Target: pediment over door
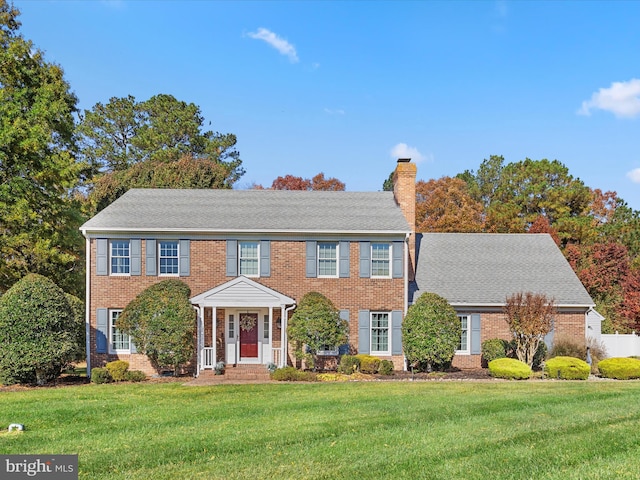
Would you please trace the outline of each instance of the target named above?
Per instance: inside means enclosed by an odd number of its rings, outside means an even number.
[[[225,283],[191,298],[190,300],[193,305],[209,307],[278,307],[295,304],[295,300],[274,290],[248,278],[243,276],[239,276]]]

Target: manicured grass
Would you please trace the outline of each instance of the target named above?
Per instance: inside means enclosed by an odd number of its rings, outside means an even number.
[[[319,479],[640,479],[640,382],[376,382],[324,384],[272,384],[233,386],[187,387],[177,383],[159,384],[91,385],[75,387],[2,392],[0,398],[0,453],[79,453],[80,479],[233,479],[250,478]],[[24,433],[6,432],[8,423],[21,422],[28,428]]]

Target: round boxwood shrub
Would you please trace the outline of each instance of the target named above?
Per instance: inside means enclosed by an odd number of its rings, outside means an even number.
[[[394,365],[392,361],[387,360],[383,360],[380,362],[380,366],[378,372],[378,373],[382,375],[392,375],[394,370]]]
[[[143,372],[138,370],[130,370],[126,372],[125,376],[125,380],[131,382],[141,382],[146,380],[147,379],[147,375]]]
[[[586,362],[578,358],[565,356],[559,356],[547,360],[544,369],[545,374],[551,378],[556,378],[568,380],[586,380],[589,376],[591,368]]]
[[[488,363],[494,360],[499,358],[503,358],[507,357],[507,346],[508,342],[506,340],[498,338],[492,338],[494,339],[489,339],[482,342],[481,347],[482,358]]]
[[[598,363],[598,368],[602,377],[608,378],[619,379],[623,380],[640,378],[640,360],[635,358],[625,358],[615,357],[603,360]]]
[[[359,371],[363,373],[374,374],[378,372],[380,364],[380,359],[367,354],[359,354],[355,357],[359,359],[360,363]]]
[[[126,374],[129,368],[129,362],[121,360],[115,360],[117,361],[107,362],[106,367],[112,379],[117,382],[124,381],[126,380]]]
[[[346,354],[341,357],[339,366],[338,367],[338,372],[345,374],[351,374],[359,370],[360,364],[360,360],[357,356],[353,355],[346,355]]]
[[[531,377],[532,371],[530,366],[523,362],[516,359],[508,358],[500,358],[489,362],[488,366],[490,375],[491,375],[497,378],[514,379],[527,379]]]
[[[111,376],[106,368],[99,367],[91,369],[91,383],[101,384],[108,383],[112,381]]]

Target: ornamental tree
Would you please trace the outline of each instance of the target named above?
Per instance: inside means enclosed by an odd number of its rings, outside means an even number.
[[[194,354],[195,312],[189,300],[190,289],[184,282],[174,279],[168,279],[155,284],[147,288],[126,306],[116,322],[116,327],[130,336],[139,353],[146,354],[156,367],[172,368],[176,376],[180,366],[191,360]]]
[[[78,345],[74,313],[63,291],[52,281],[45,277],[37,274],[29,274],[12,286],[0,299],[0,377],[0,382],[7,384],[18,383],[37,383],[41,385],[59,376],[65,367],[74,359],[78,352]]]
[[[505,318],[516,345],[516,355],[519,360],[532,366],[536,352],[545,335],[550,332],[553,326],[553,320],[556,310],[553,299],[549,299],[543,294],[535,294],[531,292],[524,293],[520,292],[507,297],[504,309]]]
[[[300,359],[305,358],[311,363],[314,369],[317,363],[317,355],[319,351],[345,344],[348,339],[348,322],[340,318],[339,311],[328,298],[317,292],[309,292],[303,296],[288,324],[287,333],[294,346],[296,357]]]
[[[425,369],[430,372],[434,369],[442,368],[451,362],[461,340],[461,323],[453,307],[442,297],[434,293],[423,293],[414,304],[410,306],[404,319],[402,327],[402,335],[405,355],[410,365]]]

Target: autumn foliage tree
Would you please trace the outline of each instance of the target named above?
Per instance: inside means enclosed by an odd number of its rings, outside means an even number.
[[[524,293],[520,292],[507,297],[504,309],[505,318],[516,345],[516,354],[519,360],[526,363],[530,366],[533,364],[535,354],[545,335],[550,332],[553,326],[552,322],[556,311],[553,300],[547,299],[546,295],[529,292]]]
[[[418,232],[482,232],[484,223],[482,204],[472,198],[468,191],[467,183],[459,178],[443,177],[437,180],[421,181],[416,182],[416,227]]]
[[[280,176],[275,179],[272,184],[271,189],[276,190],[290,190],[323,191],[345,191],[345,184],[336,178],[325,178],[324,173],[320,172],[311,179],[304,179],[304,178],[291,175]]]

